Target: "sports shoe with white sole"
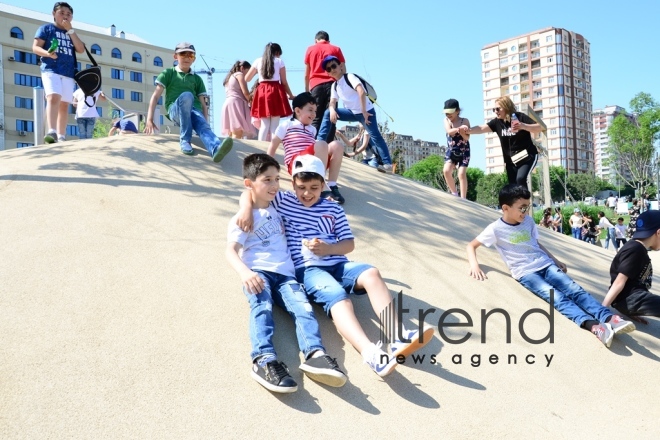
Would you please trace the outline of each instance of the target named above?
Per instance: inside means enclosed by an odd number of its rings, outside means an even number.
[[[332,387],[341,387],[347,382],[347,376],[339,367],[335,358],[331,358],[328,354],[314,358],[310,358],[298,367],[307,375],[307,376],[316,381]]]
[[[381,348],[383,343],[379,341],[378,344],[372,344],[363,350],[362,354],[364,362],[368,364],[376,374],[382,377],[389,375],[397,365],[396,359],[383,351]]]
[[[420,335],[419,330],[404,330],[405,335],[401,335],[409,342],[404,342],[397,340],[390,344],[390,350],[394,358],[401,355],[406,357],[418,350],[432,340],[434,331],[433,328],[428,328]]]
[[[273,360],[260,367],[257,362],[253,363],[251,375],[257,382],[270,391],[278,393],[292,393],[297,391],[297,384],[289,374],[288,369],[284,363],[277,360]]]
[[[609,323],[603,323],[591,326],[591,332],[596,335],[597,338],[608,348],[610,348],[614,335],[612,328]]]
[[[621,334],[629,333],[636,330],[636,327],[634,323],[630,321],[624,320],[621,316],[617,315],[613,315],[612,319],[608,323],[616,335]]]

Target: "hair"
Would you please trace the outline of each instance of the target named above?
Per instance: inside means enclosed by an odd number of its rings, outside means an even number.
[[[561,213],[561,207],[557,206],[556,208],[555,206],[555,212],[557,213]]]
[[[545,208],[543,212],[545,216],[546,215],[552,215],[552,208],[548,207],[549,208]]]
[[[324,31],[320,30],[322,31],[317,32],[315,36],[315,40],[323,40],[329,42],[330,42],[330,38],[328,33]]]
[[[516,112],[516,108],[514,103],[512,101],[508,96],[504,96],[496,99],[495,103],[506,112],[505,121],[511,121],[511,115]]]
[[[66,2],[57,2],[54,4],[53,11],[51,12],[55,13],[58,10],[65,7],[66,8],[68,8],[71,12],[73,15],[73,8]]]
[[[236,61],[233,65],[225,78],[223,82],[223,86],[226,85],[229,80],[234,73],[240,72],[241,67],[242,68],[248,69],[252,66],[249,62],[245,61]]]
[[[295,111],[296,107],[302,109],[306,105],[311,103],[312,104],[317,105],[316,100],[312,94],[308,92],[303,92],[296,96],[292,101],[293,114],[291,120],[297,119]]]
[[[279,172],[280,168],[279,163],[272,157],[267,154],[259,153],[255,153],[246,157],[243,162],[243,177],[252,181],[256,180],[257,177],[267,171],[271,167],[275,167]]]
[[[531,199],[531,194],[529,190],[525,187],[521,185],[513,184],[508,184],[501,189],[499,195],[499,202],[500,206],[505,206],[503,205],[512,206],[518,199]]]
[[[311,172],[301,172],[294,175],[293,178],[294,183],[298,180],[302,182],[308,182],[314,180],[318,180],[322,183],[325,182],[325,178],[317,173]]]
[[[280,45],[276,43],[268,43],[265,48],[262,59],[262,63],[261,74],[264,79],[272,79],[274,75],[275,71],[274,58],[283,54],[282,50]]]
[[[633,199],[632,202],[633,206],[637,205],[638,201],[637,199]]]
[[[605,213],[603,211],[599,211],[598,214],[599,217],[605,217]]]
[[[624,218],[622,217],[620,217],[616,220],[619,221],[623,222],[624,220]]]

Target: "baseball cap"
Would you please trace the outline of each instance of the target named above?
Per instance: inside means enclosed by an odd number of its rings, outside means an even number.
[[[175,53],[177,54],[183,52],[189,52],[196,53],[196,51],[194,45],[188,42],[180,42],[175,48]]]
[[[299,173],[304,172],[316,173],[317,174],[324,178],[325,172],[325,168],[322,161],[314,155],[302,155],[294,158],[292,169],[291,167],[292,177],[293,177]]]
[[[325,70],[328,63],[334,60],[336,60],[339,64],[340,62],[340,61],[336,56],[332,55],[327,55],[322,61],[321,66],[323,70]]]
[[[573,212],[576,213],[577,213],[581,212],[579,208],[575,208]]]
[[[635,225],[636,229],[632,237],[634,239],[644,239],[650,237],[656,233],[660,228],[660,211],[653,210],[651,211],[646,211],[641,214],[636,221]]]
[[[460,106],[459,107],[459,102],[455,99],[447,99],[449,100],[445,101],[444,108],[444,113],[447,114],[452,114],[458,110]]]

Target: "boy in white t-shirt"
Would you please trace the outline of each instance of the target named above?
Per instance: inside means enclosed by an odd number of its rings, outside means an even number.
[[[494,245],[511,272],[512,277],[517,280],[520,284],[545,301],[550,303],[550,292],[554,290],[554,308],[581,327],[594,333],[606,347],[610,347],[614,334],[628,333],[636,329],[634,323],[624,320],[618,315],[613,315],[608,308],[603,306],[567,275],[566,265],[560,262],[544,247],[538,241],[538,231],[533,219],[525,214],[530,208],[531,195],[527,188],[514,184],[508,184],[499,192],[499,200],[503,214],[501,218],[492,223],[467,246],[468,259],[470,266],[470,276],[479,280],[487,279],[477,260],[476,249],[483,244],[489,247]]]
[[[276,303],[293,317],[299,346],[306,360],[300,367],[310,378],[330,386],[343,386],[347,379],[345,373],[339,369],[335,359],[327,355],[322,344],[319,328],[312,308],[308,301],[304,288],[296,281],[294,267],[288,248],[282,219],[271,203],[279,190],[279,165],[276,160],[266,154],[252,154],[244,159],[243,167],[244,181],[252,202],[254,225],[252,232],[246,232],[237,226],[235,216],[229,221],[226,258],[241,278],[244,292],[250,304],[250,336],[252,347],[252,377],[263,386],[273,392],[290,393],[297,390],[297,384],[291,377],[285,364],[278,360],[272,341],[274,327],[272,309],[272,304]]]
[[[618,253],[618,249],[622,247],[627,241],[626,237],[627,235],[627,227],[624,223],[623,217],[619,217],[617,220],[617,224],[614,226],[615,230],[615,234],[617,246],[616,248]]]
[[[85,95],[82,89],[78,88],[73,94],[72,105],[76,107],[76,117],[79,133],[78,135],[80,139],[92,139],[96,120],[99,116],[96,105],[88,106]],[[95,104],[100,100],[105,101],[105,96],[102,91],[97,91],[93,96],[93,102]],[[89,98],[90,103],[92,98]]]

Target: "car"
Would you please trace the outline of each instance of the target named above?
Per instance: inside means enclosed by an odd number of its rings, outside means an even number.
[[[584,203],[590,205],[594,205],[596,201],[597,200],[593,197],[585,197],[584,202]]]

